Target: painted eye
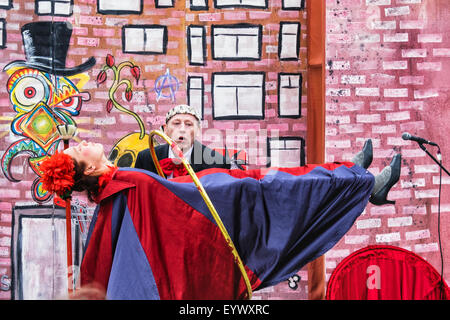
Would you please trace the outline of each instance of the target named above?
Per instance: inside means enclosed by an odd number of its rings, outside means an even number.
[[[24,77],[18,81],[16,85],[11,93],[11,99],[15,100],[19,106],[24,107],[34,107],[38,103],[45,100],[46,94],[46,87],[39,79],[32,77]]]
[[[36,94],[36,89],[33,87],[27,87],[29,88],[25,88],[24,93],[25,97],[29,99],[32,99]]]
[[[65,107],[71,106],[73,103],[73,98],[71,97],[66,99],[62,102],[62,105]]]
[[[69,97],[64,100],[53,106],[54,108],[64,110],[69,113],[74,115],[78,114],[82,104],[82,100],[81,97],[77,96],[71,96],[73,97]]]

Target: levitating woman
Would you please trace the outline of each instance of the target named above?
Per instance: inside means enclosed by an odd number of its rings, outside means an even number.
[[[375,205],[394,203],[386,199],[389,190],[399,180],[401,155],[395,155],[390,164],[375,178],[367,169],[372,160],[372,145],[369,139],[363,149],[350,162],[332,163],[291,168],[271,168],[247,170],[210,169],[197,173],[245,267],[245,277],[241,272],[227,242],[190,176],[180,177],[167,180],[146,170],[113,167],[106,157],[101,144],[83,142],[51,157],[41,165],[43,188],[64,198],[70,198],[73,191],[86,191],[89,199],[96,202],[97,206],[91,223],[81,267],[81,286],[96,285],[104,289],[108,299],[238,299],[248,297],[245,279],[254,291],[285,281],[309,262],[324,254],[342,238],[365,208],[369,200]]]

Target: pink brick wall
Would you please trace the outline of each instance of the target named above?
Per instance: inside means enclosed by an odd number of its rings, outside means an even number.
[[[327,109],[326,158],[330,161],[349,157],[360,149],[365,139],[372,138],[374,145],[374,162],[369,170],[376,175],[397,151],[403,154],[402,174],[399,181],[390,194],[391,199],[396,200],[397,204],[378,207],[369,204],[365,211],[345,237],[326,256],[326,274],[328,278],[338,263],[349,254],[370,244],[385,244],[403,247],[416,253],[427,260],[440,272],[441,265],[437,227],[437,216],[439,172],[438,167],[414,142],[405,141],[400,137],[405,131],[438,143],[441,147],[444,165],[449,166],[450,146],[448,142],[448,90],[450,62],[448,52],[450,41],[448,34],[450,2],[446,1],[416,0],[352,0],[344,1],[327,0],[327,60],[329,66],[327,76]],[[441,238],[443,242],[444,264],[448,265],[450,258],[448,241],[450,229],[449,207],[450,197],[449,179],[444,172],[441,203]],[[448,283],[450,271],[447,266],[444,275]],[[435,155],[437,150],[433,147],[426,148]]]

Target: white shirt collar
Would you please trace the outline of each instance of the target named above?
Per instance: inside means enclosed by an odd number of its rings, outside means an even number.
[[[192,147],[185,152],[183,154],[187,161],[190,162],[191,155],[193,148],[193,146],[190,146]],[[172,148],[169,146],[168,158],[177,158],[173,152]]]

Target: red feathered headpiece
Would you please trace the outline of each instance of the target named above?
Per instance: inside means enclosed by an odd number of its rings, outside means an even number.
[[[47,190],[48,192],[55,193],[64,200],[71,197],[72,189],[74,182],[74,163],[72,158],[68,155],[62,152],[60,154],[57,150],[54,155],[43,161],[40,166],[43,173],[40,179],[43,189]]]

